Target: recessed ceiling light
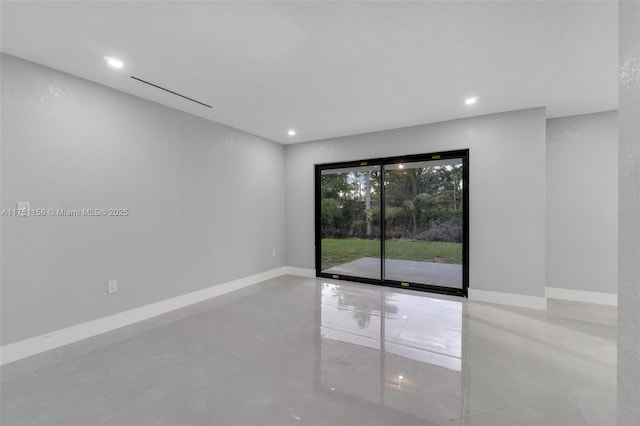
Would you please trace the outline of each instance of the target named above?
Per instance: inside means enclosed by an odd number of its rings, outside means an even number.
[[[114,67],[115,68],[122,68],[124,65],[122,61],[113,57],[105,56],[104,58],[110,66]]]
[[[398,167],[399,169],[403,169],[404,167],[404,165],[403,164],[399,164]]]
[[[289,136],[294,136],[296,135],[296,131],[294,130],[289,130],[288,133]]]
[[[465,104],[467,105],[471,105],[475,104],[478,100],[479,99],[478,96],[473,96],[465,99]]]

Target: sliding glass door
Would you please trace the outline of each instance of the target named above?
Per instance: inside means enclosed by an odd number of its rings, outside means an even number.
[[[318,276],[427,290],[452,294],[467,295],[468,280],[468,151],[459,151],[316,166],[316,272]]]

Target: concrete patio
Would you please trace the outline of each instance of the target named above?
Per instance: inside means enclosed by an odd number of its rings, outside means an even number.
[[[431,285],[462,289],[462,265],[432,262],[413,261],[407,260],[386,259],[385,267],[386,279],[414,283]],[[375,279],[380,279],[380,258],[365,257],[354,261],[327,269],[321,272],[332,274]]]

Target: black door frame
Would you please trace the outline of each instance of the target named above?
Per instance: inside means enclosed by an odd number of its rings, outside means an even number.
[[[439,152],[424,154],[399,156],[356,161],[320,164],[315,165],[314,183],[315,193],[315,262],[316,276],[321,277],[394,287],[467,297],[469,284],[469,149]],[[321,235],[321,192],[322,172],[325,170],[364,167],[365,166],[380,166],[382,179],[384,179],[384,166],[401,163],[445,160],[447,159],[461,159],[463,166],[463,249],[462,257],[463,277],[462,289],[407,282],[403,282],[385,279],[384,269],[385,261],[385,225],[386,221],[384,203],[384,182],[381,186],[381,198],[380,219],[381,235],[380,239],[381,249],[381,279],[374,279],[350,276],[328,274],[321,271],[322,242]]]

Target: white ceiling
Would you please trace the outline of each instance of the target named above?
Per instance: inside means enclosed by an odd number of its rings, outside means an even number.
[[[617,1],[451,1],[375,2],[291,1],[287,2],[155,1],[3,1],[1,5],[1,51],[54,68],[282,143],[299,142],[545,105],[549,118],[617,109]],[[133,80],[132,75],[211,105],[210,109]],[[109,68],[102,57],[106,55],[122,58],[126,66],[120,70]],[[465,106],[462,101],[471,94],[481,97],[473,107]],[[286,130],[296,128],[297,136],[289,137]]]

